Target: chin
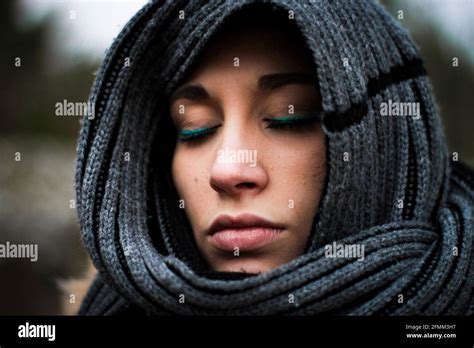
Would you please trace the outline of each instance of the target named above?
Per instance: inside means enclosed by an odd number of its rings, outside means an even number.
[[[267,272],[279,266],[268,260],[259,260],[255,258],[250,258],[247,260],[233,260],[231,261],[227,260],[216,263],[213,267],[214,270],[220,272],[235,272],[256,274],[263,273]]]

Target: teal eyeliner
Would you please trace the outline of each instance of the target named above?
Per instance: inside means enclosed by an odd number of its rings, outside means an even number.
[[[290,115],[265,119],[268,123],[267,128],[272,128],[276,129],[281,128],[289,128],[302,126],[311,124],[320,120],[319,114],[312,114],[310,115]],[[193,129],[187,129],[180,131],[179,136],[179,140],[183,142],[190,141],[198,140],[205,136],[210,134],[214,132],[219,126],[212,127],[205,127]]]
[[[180,131],[179,135],[179,139],[182,141],[188,141],[198,139],[213,132],[218,126],[214,126],[216,127],[205,127],[193,129],[187,129]]]
[[[309,115],[294,115],[290,116],[290,115],[278,117],[271,118],[267,119],[268,124],[268,128],[276,128],[288,126],[296,126],[308,124],[311,124],[320,120],[319,114],[313,114]]]

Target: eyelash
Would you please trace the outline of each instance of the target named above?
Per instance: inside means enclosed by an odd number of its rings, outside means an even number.
[[[264,119],[268,124],[266,128],[273,129],[297,129],[320,121],[319,114],[313,114],[309,115],[297,115],[280,117],[270,118],[266,118]],[[208,128],[201,128],[189,130],[184,130],[179,134],[178,139],[182,142],[196,142],[205,138],[205,136],[209,135],[215,132],[216,129],[220,127],[220,125]]]
[[[285,129],[298,128],[306,125],[310,125],[320,120],[319,114],[313,114],[309,115],[297,115],[280,117],[264,119],[268,122],[267,128],[274,129]]]
[[[215,130],[221,126],[219,125],[217,126],[206,128],[202,128],[187,130],[182,130],[179,135],[178,138],[181,142],[186,142],[197,141],[204,138],[207,135],[214,133]]]

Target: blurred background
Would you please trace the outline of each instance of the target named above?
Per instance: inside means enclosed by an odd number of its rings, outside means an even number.
[[[38,244],[38,260],[0,258],[0,315],[27,314],[73,314],[81,300],[81,293],[71,280],[83,278],[90,264],[81,243],[75,207],[74,180],[75,150],[79,129],[79,116],[58,117],[55,113],[55,104],[62,101],[86,102],[97,69],[108,47],[123,26],[146,1],[140,0],[73,0],[69,1],[49,0],[1,0],[0,5],[0,35],[2,46],[0,57],[1,86],[0,97],[0,243]],[[387,10],[409,30],[420,49],[434,86],[435,94],[444,123],[450,151],[458,153],[460,159],[474,167],[474,112],[471,103],[474,98],[474,0],[383,0]],[[453,66],[453,58],[457,58],[458,66]]]

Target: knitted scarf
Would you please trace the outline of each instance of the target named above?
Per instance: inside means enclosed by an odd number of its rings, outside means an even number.
[[[406,31],[375,2],[342,0],[283,1],[199,0],[149,2],[129,21],[111,46],[97,75],[90,97],[95,117],[84,118],[78,146],[76,182],[78,210],[83,241],[98,271],[98,275],[83,302],[79,315],[157,314],[226,315],[316,314],[451,315],[473,314],[473,240],[474,174],[467,166],[452,160],[448,152],[440,119],[434,102],[430,83],[417,50]],[[327,141],[327,179],[306,251],[303,255],[271,271],[256,275],[216,272],[207,269],[199,253],[170,177],[170,145],[175,139],[169,129],[168,97],[181,81],[204,46],[230,15],[242,10],[251,10],[258,6],[280,12],[297,27],[314,59],[322,100],[322,125]],[[420,117],[382,116],[380,105],[389,102],[419,102]],[[325,245],[334,243],[364,245],[365,260],[345,257],[327,258]]]

